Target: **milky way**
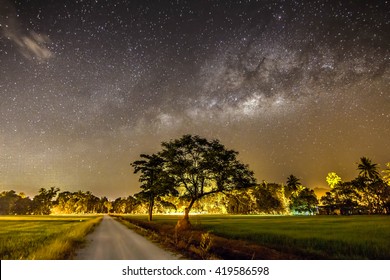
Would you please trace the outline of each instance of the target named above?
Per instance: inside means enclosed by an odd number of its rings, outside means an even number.
[[[283,183],[289,174],[293,174],[309,187],[324,187],[327,172],[335,171],[346,181],[356,175],[356,162],[365,155],[383,167],[390,159],[390,70],[389,1],[86,1],[16,1],[0,0],[0,189],[13,189],[33,194],[41,187],[57,186],[64,190],[90,190],[98,195],[106,195],[113,198],[138,192],[137,177],[133,175],[129,164],[142,153],[158,152],[161,143],[188,133],[212,139],[217,138],[228,147],[240,151],[240,158],[254,170],[258,180]]]

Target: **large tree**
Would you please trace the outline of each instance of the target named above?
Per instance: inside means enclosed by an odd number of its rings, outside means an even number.
[[[164,159],[167,172],[172,176],[177,189],[182,190],[182,197],[185,197],[189,202],[185,210],[184,220],[188,220],[188,215],[195,202],[204,197],[212,194],[255,186],[256,182],[254,174],[251,170],[237,159],[238,152],[227,149],[217,140],[209,141],[198,136],[185,135],[180,138],[171,141],[162,143],[163,150],[160,154]]]
[[[143,190],[136,195],[137,199],[148,202],[148,207],[149,221],[152,221],[153,210],[156,198],[166,195],[171,194],[176,194],[177,192],[174,186],[174,182],[172,177],[168,174],[164,168],[164,159],[157,154],[148,155],[144,154],[140,154],[141,160],[134,161],[131,165],[134,169],[134,173],[141,173],[139,180],[142,184],[140,187]]]

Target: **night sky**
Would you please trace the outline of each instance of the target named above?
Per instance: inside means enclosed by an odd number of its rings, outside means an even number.
[[[139,159],[139,154],[159,151],[161,142],[180,137],[184,134],[196,134],[209,139],[218,139],[229,148],[239,151],[241,160],[252,168],[259,181],[284,183],[289,173],[297,176],[306,187],[326,187],[325,176],[332,170],[347,181],[357,176],[356,163],[364,155],[383,168],[390,159],[390,1],[201,1],[150,1],[80,0],[76,1],[32,0],[18,1],[0,0],[0,190],[12,189],[34,195],[39,188],[55,186],[68,191],[89,190],[96,195],[114,198],[139,192],[137,176],[132,173],[130,162]]]

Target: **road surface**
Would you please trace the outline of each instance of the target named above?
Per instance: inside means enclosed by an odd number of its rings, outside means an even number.
[[[106,215],[101,222],[92,233],[87,236],[87,242],[86,247],[78,250],[75,259],[80,260],[167,260],[178,259],[180,257],[164,250],[140,235],[129,229],[109,216]]]

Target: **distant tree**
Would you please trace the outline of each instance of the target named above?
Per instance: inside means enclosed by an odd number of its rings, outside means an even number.
[[[385,169],[381,172],[384,174],[383,177],[384,182],[389,186],[390,186],[390,162],[389,162],[387,163],[386,164],[386,169]]]
[[[300,180],[295,176],[291,174],[291,175],[288,176],[285,188],[284,189],[284,194],[286,198],[287,199],[289,200],[294,193],[296,193],[301,185]]]
[[[381,172],[385,175],[383,175],[383,181],[386,187],[384,191],[384,202],[383,207],[386,213],[389,214],[390,214],[390,162],[389,162],[387,163],[386,164],[386,169]]]
[[[253,189],[253,195],[256,199],[257,209],[260,213],[277,214],[281,214],[286,212],[284,200],[283,186],[279,184],[273,183],[268,183],[264,181],[263,183]]]
[[[313,190],[303,187],[300,191],[292,196],[290,206],[289,204],[290,209],[294,212],[303,213],[309,213],[313,214],[315,213],[318,202],[317,198]]]
[[[135,213],[139,205],[139,201],[134,197],[132,196],[128,196],[126,199],[126,213]]]
[[[369,180],[374,180],[379,178],[380,176],[378,170],[378,165],[372,162],[369,158],[363,157],[360,158],[360,163],[358,163],[359,176]]]
[[[164,213],[175,212],[177,211],[177,207],[167,199],[165,198],[167,197],[157,197],[155,204],[155,208],[157,213]]]
[[[64,214],[70,214],[74,212],[74,210],[73,206],[70,202],[70,201],[72,198],[72,193],[68,191],[66,191],[58,193],[56,201],[56,206],[52,209],[53,211],[53,213]]]
[[[225,193],[219,192],[221,193],[217,193],[210,195],[206,196],[197,201],[199,203],[195,203],[193,209],[198,212],[212,214],[224,214],[228,213],[228,201],[227,194]]]
[[[18,198],[15,203],[12,214],[20,215],[24,215],[31,214],[32,202],[32,200],[27,196],[23,193],[22,192],[18,194]]]
[[[354,183],[352,182],[342,182],[335,186],[331,191],[335,199],[335,203],[338,207],[340,209],[340,213],[343,215],[348,215],[352,214],[354,209],[355,209],[360,205],[361,197]]]
[[[0,215],[7,215],[12,214],[13,209],[16,201],[18,198],[18,197],[15,191],[13,190],[9,191],[4,191],[0,193]]]
[[[49,189],[41,188],[36,196],[35,195],[32,202],[33,210],[33,214],[40,215],[47,215],[51,213],[51,208],[53,204],[53,201],[59,191],[59,188],[52,187]]]
[[[156,198],[161,198],[163,196],[170,194],[177,194],[174,184],[173,178],[168,174],[164,168],[164,159],[160,156],[156,154],[150,155],[142,154],[139,156],[143,159],[135,161],[131,164],[134,169],[134,173],[141,173],[139,180],[142,184],[140,187],[142,190],[140,193],[136,194],[137,199],[148,202],[148,213],[149,221],[152,221],[153,210],[155,203]]]
[[[233,190],[225,193],[227,198],[227,203],[226,207],[229,214],[247,214],[256,213],[257,209],[256,201],[256,197],[253,194],[253,187],[250,188]]]
[[[237,158],[238,152],[226,149],[218,140],[210,141],[199,136],[185,135],[178,139],[162,143],[163,150],[160,154],[165,162],[165,169],[174,180],[174,186],[182,192],[182,196],[188,199],[189,203],[185,210],[184,220],[188,221],[190,211],[195,202],[204,197],[212,194],[227,191],[246,188],[256,185],[256,181],[253,172],[249,170],[248,166],[241,163]]]
[[[369,214],[380,214],[384,213],[387,203],[389,200],[389,186],[380,178],[371,179],[367,179],[361,176],[359,176],[350,182],[356,191],[359,195],[360,199],[359,201],[359,205],[367,209]]]
[[[374,163],[369,159],[365,157],[361,157],[359,163],[357,163],[359,172],[356,178],[347,182],[341,182],[341,179],[334,173],[329,173],[327,179],[328,184],[331,186],[331,190],[327,196],[322,198],[321,201],[327,210],[339,208],[341,214],[353,214],[362,213],[375,214],[390,213],[390,186],[386,183],[385,176],[382,180],[378,171],[378,165]]]
[[[334,212],[337,208],[336,200],[333,194],[333,192],[326,192],[326,194],[325,195],[321,197],[320,202],[324,207],[327,215],[333,214]]]
[[[0,215],[18,215],[29,214],[31,210],[31,199],[27,197],[22,193],[18,194],[13,190],[9,190],[11,191],[4,191],[0,193]]]
[[[99,213],[110,213],[112,209],[112,202],[108,200],[108,198],[104,196],[105,197],[101,197],[99,203],[100,204],[99,207],[100,209]]]
[[[384,212],[387,204],[388,198],[388,186],[385,181],[381,178],[378,170],[378,166],[376,163],[372,163],[371,160],[363,156],[358,164],[359,175],[351,182],[361,197],[360,204],[368,209],[369,213],[374,214],[380,214]]]
[[[341,177],[340,177],[334,172],[329,172],[326,178],[326,181],[331,189],[332,189],[337,185],[340,183],[341,183]]]
[[[112,202],[112,205],[114,213],[122,214],[135,213],[135,211],[139,203],[136,198],[132,197],[134,196],[130,196],[126,198],[120,198],[114,199],[116,200]]]

